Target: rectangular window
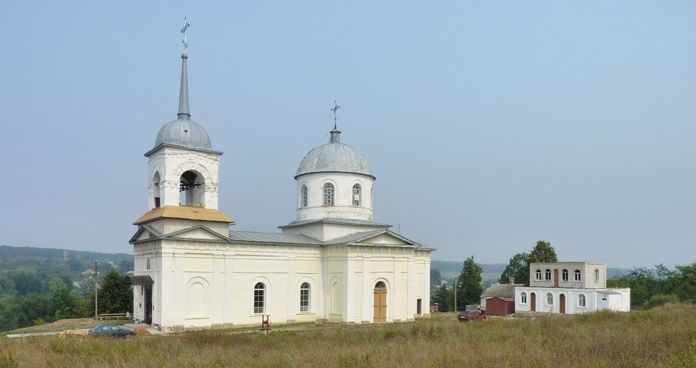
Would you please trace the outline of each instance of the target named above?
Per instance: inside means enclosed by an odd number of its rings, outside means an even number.
[[[150,258],[147,258],[146,263],[146,269],[149,270],[150,270],[151,265]]]
[[[254,313],[259,314],[263,313],[264,311],[264,290],[262,289],[255,289],[254,294]]]
[[[300,311],[303,312],[308,312],[309,310],[309,289],[304,288],[300,290]]]

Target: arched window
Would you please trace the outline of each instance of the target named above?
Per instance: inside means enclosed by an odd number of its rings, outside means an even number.
[[[259,281],[254,287],[253,301],[254,305],[254,313],[258,314],[262,314],[265,310],[265,285]]]
[[[575,281],[582,281],[581,272],[580,270],[576,269],[574,273],[574,277]]]
[[[306,185],[302,185],[301,194],[301,207],[305,208],[306,207],[308,206],[308,189]]]
[[[527,302],[527,294],[526,292],[522,292],[520,296],[521,298],[520,303],[522,304],[526,304]]]
[[[600,273],[599,269],[595,269],[594,274],[594,281],[595,283],[599,283],[600,279]]]
[[[545,280],[551,280],[551,271],[550,269],[546,269],[545,274]]]
[[[204,193],[205,185],[203,176],[193,171],[189,170],[183,173],[180,178],[179,193],[180,191],[180,205],[185,206],[203,206],[204,200]]]
[[[552,305],[554,304],[554,300],[553,295],[552,293],[547,293],[547,305]]]
[[[578,305],[581,307],[585,307],[586,305],[586,296],[583,294],[579,294],[578,299]]]
[[[361,196],[362,190],[361,192],[361,187],[359,184],[355,184],[352,189],[352,202],[353,206],[360,206],[361,204]]]
[[[308,312],[310,309],[310,290],[311,288],[309,282],[305,282],[301,284],[300,291],[300,311],[303,312]]]
[[[382,281],[378,281],[375,285],[375,290],[380,291],[386,291],[386,284]]]
[[[538,269],[537,268],[535,275],[536,280],[541,280],[542,278],[542,271]]]
[[[562,272],[562,280],[564,281],[568,281],[569,279],[569,273],[567,269],[563,269]]]
[[[160,183],[161,180],[159,172],[156,172],[153,178],[153,188],[154,206],[155,208],[159,208],[161,204]]]
[[[323,187],[323,205],[326,206],[333,206],[335,202],[334,199],[335,193],[335,189],[333,184],[331,183],[325,183]]]

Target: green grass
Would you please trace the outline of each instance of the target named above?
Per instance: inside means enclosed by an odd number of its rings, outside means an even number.
[[[458,323],[453,314],[442,314],[431,319],[420,319],[415,322],[377,325],[343,325],[323,324],[316,326],[309,324],[280,326],[268,335],[249,329],[207,330],[155,336],[141,336],[131,339],[41,337],[0,341],[0,366],[32,367],[36,366],[59,367],[288,367],[627,367],[693,367],[696,354],[696,305],[668,305],[650,310],[621,313],[602,312],[588,315],[526,318],[496,318],[481,322]]]

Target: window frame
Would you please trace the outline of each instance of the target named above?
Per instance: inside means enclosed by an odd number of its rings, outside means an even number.
[[[537,281],[538,281],[542,280],[542,271],[539,269],[538,268],[535,272],[535,277]]]
[[[550,269],[546,269],[545,272],[545,279],[546,281],[550,281],[551,279],[551,271]]]
[[[311,284],[305,281],[301,284],[300,289],[300,312],[307,313],[311,311]]]
[[[352,195],[351,199],[352,201],[352,205],[357,207],[361,206],[362,202],[362,187],[359,183],[355,183],[353,186],[351,191]],[[356,201],[356,195],[357,197],[357,204]],[[357,188],[357,192],[356,194],[356,190]]]
[[[579,294],[578,297],[578,307],[583,307],[584,309],[587,305],[587,299],[585,294]]]
[[[266,309],[266,302],[265,304],[266,296],[266,285],[262,282],[258,282],[254,285],[253,294],[253,310],[254,314],[264,314]]]
[[[323,184],[322,189],[322,205],[328,207],[335,206],[335,200],[336,188],[334,184],[330,182],[327,182]]]
[[[565,282],[569,281],[569,273],[568,269],[563,269],[562,272],[562,281],[566,281]]]
[[[527,293],[523,291],[520,295],[520,303],[523,304],[527,304]]]
[[[309,192],[308,188],[306,184],[303,184],[301,188],[300,199],[300,207],[303,208],[307,208],[308,206]]]
[[[595,283],[599,283],[600,281],[600,271],[597,267],[594,271],[594,281]]]
[[[582,274],[580,270],[578,269],[577,268],[574,272],[574,280],[577,282],[581,282],[582,280]]]
[[[546,305],[553,306],[554,304],[554,295],[550,292],[546,294]]]

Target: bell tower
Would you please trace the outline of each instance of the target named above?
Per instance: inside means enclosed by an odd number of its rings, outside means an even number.
[[[210,209],[218,209],[218,173],[220,157],[223,153],[212,148],[209,135],[202,126],[191,119],[189,104],[187,66],[188,55],[185,48],[182,54],[181,79],[177,119],[166,124],[159,131],[154,147],[145,154],[148,159],[148,209],[170,206],[200,207]]]

